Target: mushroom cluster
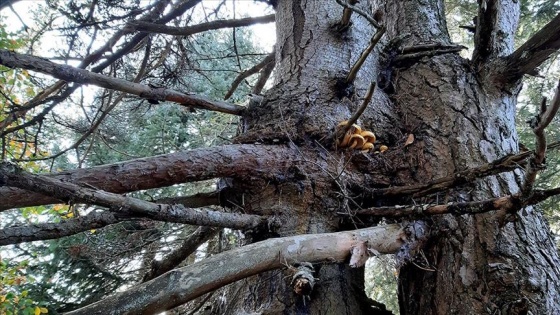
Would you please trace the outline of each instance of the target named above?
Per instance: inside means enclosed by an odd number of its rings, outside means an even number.
[[[355,124],[353,124],[348,130],[341,138],[337,139],[337,146],[343,148],[347,148],[351,149],[362,150],[362,152],[370,152],[374,148],[374,144],[376,140],[376,137],[374,133],[370,131],[364,130],[359,126]],[[343,121],[337,125],[337,132],[340,131],[347,126],[348,121]]]

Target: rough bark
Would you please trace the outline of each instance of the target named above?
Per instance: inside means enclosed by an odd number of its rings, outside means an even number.
[[[518,213],[516,221],[503,225],[496,212],[472,216],[446,216],[434,219],[433,226],[440,232],[431,239],[424,251],[427,261],[435,271],[429,271],[410,264],[402,268],[399,275],[399,286],[401,314],[457,314],[512,313],[524,309],[534,314],[551,314],[560,312],[556,298],[560,292],[558,285],[558,257],[544,220],[539,212],[529,207]],[[518,151],[514,121],[517,87],[507,91],[488,84],[468,61],[452,53],[421,60],[407,68],[400,69],[394,80],[395,104],[402,116],[406,118],[416,139],[410,150],[418,149],[416,157],[417,165],[410,180],[419,183],[452,174],[458,170],[479,165]],[[429,1],[425,2],[407,1],[402,7],[387,5],[388,15],[387,21],[402,21],[406,26],[389,27],[389,36],[394,37],[411,28],[425,30],[421,35],[408,37],[412,45],[427,41],[438,42],[444,37],[444,21],[434,22],[443,18],[442,1]],[[475,63],[511,54],[517,14],[515,1],[483,1],[489,3],[490,16],[482,17],[493,27],[490,33],[478,36],[488,36],[475,56]],[[517,171],[477,181],[440,197],[450,201],[475,201],[519,192],[521,173]],[[416,15],[431,11],[431,17],[410,19],[410,15]]]
[[[274,176],[282,173],[296,162],[298,153],[292,149],[275,146],[243,145],[232,145],[174,153],[85,169],[80,169],[47,175],[55,179],[88,185],[102,190],[119,194],[146,189],[165,187],[186,182],[197,181],[221,177],[235,177],[240,174],[247,179],[253,176]],[[0,211],[13,208],[58,203],[62,202],[53,197],[10,187],[0,187]],[[282,161],[278,163],[270,163],[270,161]]]

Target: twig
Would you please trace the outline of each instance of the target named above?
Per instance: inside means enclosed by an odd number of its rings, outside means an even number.
[[[363,113],[370,102],[376,87],[376,82],[372,81],[370,85],[367,93],[362,104],[358,109],[351,117],[343,128],[341,129],[339,133],[337,133],[336,137],[339,138],[346,134],[352,126],[359,118]]]
[[[372,17],[369,14],[353,5],[350,4],[342,0],[336,0],[337,3],[345,8],[355,12],[363,17],[374,26],[377,28],[381,28],[381,25]],[[353,1],[348,1],[351,2]]]
[[[260,62],[252,67],[244,71],[237,76],[233,82],[229,90],[224,97],[224,101],[225,100],[229,99],[233,94],[241,82],[246,78],[258,72],[270,63],[274,61],[275,56],[275,52],[273,51]]]
[[[352,9],[348,7],[344,7],[343,14],[340,22],[339,23],[339,28],[344,29],[350,26],[350,19],[353,11]],[[352,6],[356,4],[358,0],[348,0],[347,4]],[[337,1],[337,2],[343,6],[344,6],[341,2]]]
[[[381,27],[374,35],[370,41],[368,46],[362,53],[350,71],[346,79],[346,83],[351,83],[355,80],[357,73],[377,43],[381,38],[386,31],[386,27]]]

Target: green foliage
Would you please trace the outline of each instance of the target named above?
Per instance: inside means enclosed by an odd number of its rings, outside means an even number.
[[[28,261],[23,261],[17,264],[5,261],[0,258],[0,315],[32,315],[49,313],[43,302],[37,302],[38,300],[31,299],[29,296],[29,291],[22,288],[28,283],[34,283],[35,279],[27,273]]]

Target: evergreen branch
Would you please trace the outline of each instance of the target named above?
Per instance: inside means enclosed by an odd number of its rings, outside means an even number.
[[[149,100],[162,101],[171,101],[187,107],[192,107],[232,114],[239,115],[243,112],[244,107],[229,103],[218,101],[214,101],[201,96],[191,95],[165,88],[153,88],[149,86],[137,83],[96,73],[66,65],[57,64],[45,59],[29,55],[22,54],[0,49],[0,64],[13,68],[20,68],[43,73],[50,75],[61,80],[83,84],[92,84],[101,87],[133,94]]]
[[[197,25],[182,27],[175,27],[142,21],[135,21],[127,24],[128,28],[137,31],[172,35],[179,36],[187,36],[211,30],[226,28],[249,26],[251,25],[265,23],[270,23],[275,21],[275,15],[273,14],[257,17],[251,17],[239,19],[219,20],[203,23]]]

